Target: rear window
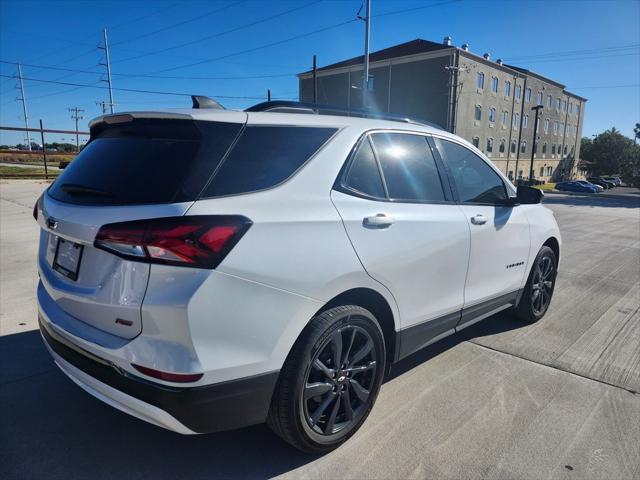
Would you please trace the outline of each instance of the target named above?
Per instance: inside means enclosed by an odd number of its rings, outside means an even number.
[[[249,126],[244,131],[234,147],[222,164],[205,190],[203,197],[214,197],[245,193],[271,188],[283,182],[293,175],[314,153],[320,149],[338,129],[332,128],[284,126]]]
[[[215,122],[199,122],[180,120],[144,119],[122,124],[107,126],[102,124],[92,131],[92,139],[49,189],[49,195],[59,201],[78,204],[105,205],[171,203],[195,200],[202,190],[242,128],[242,124]]]

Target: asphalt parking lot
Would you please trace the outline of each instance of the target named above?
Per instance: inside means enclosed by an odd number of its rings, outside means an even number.
[[[184,437],[148,424],[108,407],[85,393],[58,371],[46,351],[36,330],[35,288],[37,280],[35,265],[37,229],[31,215],[34,200],[46,184],[29,181],[0,182],[0,478],[109,478],[136,479],[289,477],[294,478],[498,478],[627,479],[640,477],[640,195],[591,196],[548,194],[544,203],[554,211],[563,235],[561,267],[555,294],[548,315],[536,325],[523,325],[507,313],[499,314],[418,353],[400,363],[382,389],[375,408],[363,428],[345,445],[324,457],[305,455],[291,449],[262,425],[228,433]]]

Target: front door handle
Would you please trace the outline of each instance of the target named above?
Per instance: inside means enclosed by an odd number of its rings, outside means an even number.
[[[363,226],[370,228],[387,228],[394,223],[395,219],[383,213],[378,213],[377,215],[365,217],[363,220]]]
[[[483,215],[482,214],[478,214],[472,217],[471,218],[471,223],[475,225],[482,225],[486,223],[487,222],[487,218]]]

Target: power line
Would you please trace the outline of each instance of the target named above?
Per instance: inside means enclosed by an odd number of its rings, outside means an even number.
[[[566,87],[572,90],[583,89],[606,89],[623,88],[640,87],[640,84],[627,84],[625,85],[611,85],[589,86],[585,86],[579,87],[581,86],[573,87]]]
[[[463,0],[448,0],[442,2],[426,5],[415,7],[380,13],[372,16],[372,18],[377,18],[385,16],[388,16],[405,13],[433,7],[438,6],[455,3],[462,1]]]
[[[27,81],[31,81],[64,85],[78,87],[99,89],[104,90],[109,88],[103,86],[88,84],[81,84],[69,82],[63,82],[48,80],[23,77],[23,80]],[[193,93],[186,93],[162,91],[147,90],[126,88],[118,88],[114,87],[113,90],[128,92],[163,95],[184,96],[190,97]],[[240,99],[264,99],[264,95],[248,96],[211,95],[217,98]],[[0,74],[0,77],[5,78],[13,78],[12,76]]]
[[[213,10],[197,16],[171,25],[166,26],[157,30],[116,42],[112,44],[112,47],[126,43],[142,39],[186,24],[195,21],[200,20],[209,16],[240,4],[245,3],[245,0],[234,2],[223,7],[219,8]]]
[[[285,77],[295,75],[297,72],[274,74],[245,75],[241,76],[170,76],[154,75],[139,73],[119,73],[113,72],[112,76],[147,78],[170,79],[197,80],[228,80],[251,79],[272,78]],[[68,72],[92,74],[102,74],[103,72],[92,70],[75,69],[62,67],[22,63],[23,67],[28,67]],[[0,63],[15,65],[19,63],[0,59]],[[110,44],[110,49],[112,48]]]
[[[186,68],[216,61],[239,55],[256,51],[303,38],[326,31],[344,26],[359,21],[356,19],[352,19],[350,20],[331,25],[309,32],[259,46],[220,56],[201,60],[202,61],[172,67],[160,70],[152,73],[154,74]]]
[[[586,60],[590,60],[599,59],[620,57],[633,56],[640,56],[640,52],[634,52],[632,53],[626,53],[607,55],[593,55],[581,57],[571,58],[563,58],[549,59],[526,61],[522,61],[517,63],[530,64],[547,63],[566,62]]]
[[[603,52],[607,51],[616,50],[621,50],[640,47],[640,44],[630,44],[626,45],[623,45],[611,47],[603,47],[594,49],[578,50],[554,52],[550,52],[538,54],[525,55],[521,56],[508,57],[504,58],[509,61],[518,60],[525,60],[537,58],[554,57],[560,56],[582,54]]]
[[[305,9],[323,0],[315,0],[309,3],[289,9],[285,11],[245,24],[220,32],[202,37],[198,39],[186,42],[172,46],[134,56],[121,59],[114,63],[120,63],[145,57],[151,55],[157,55],[168,51],[173,50],[205,41],[247,28],[260,24],[302,9]]]

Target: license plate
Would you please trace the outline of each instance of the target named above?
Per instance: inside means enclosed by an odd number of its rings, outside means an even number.
[[[83,250],[83,246],[79,244],[58,237],[57,245],[53,262],[52,268],[72,280],[77,280],[78,273]]]

